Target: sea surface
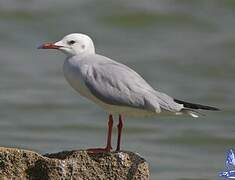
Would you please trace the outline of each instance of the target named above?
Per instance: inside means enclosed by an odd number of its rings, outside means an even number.
[[[176,98],[192,102],[215,106],[221,109],[221,112],[201,112],[206,115],[196,119],[184,117],[125,118],[122,149],[137,152],[150,163],[151,173],[151,180],[214,180],[219,179],[218,174],[224,167],[225,154],[228,149],[235,148],[235,0],[129,0],[30,0],[0,0],[0,146],[15,147],[35,150],[42,153],[74,149],[82,149],[90,147],[104,146],[106,141],[107,113],[97,106],[82,97],[70,87],[63,76],[62,67],[65,56],[60,52],[49,50],[38,50],[37,46],[44,42],[54,42],[60,40],[64,35],[74,32],[81,32],[90,35],[95,43],[97,53],[110,57],[131,67],[141,74],[153,87]],[[116,130],[112,146],[116,146]]]

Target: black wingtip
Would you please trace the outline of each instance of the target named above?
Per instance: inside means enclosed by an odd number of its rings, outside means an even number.
[[[207,110],[220,111],[221,111],[221,109],[214,107],[207,106],[211,108]]]
[[[190,103],[183,101],[175,99],[174,100],[175,102],[181,104],[185,105],[184,106],[184,107],[192,109],[198,109],[207,110],[216,111],[220,111],[220,109],[218,108],[209,106],[203,105],[198,104]]]

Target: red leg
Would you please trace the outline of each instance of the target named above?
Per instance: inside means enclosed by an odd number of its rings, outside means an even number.
[[[113,117],[112,114],[109,115],[108,128],[107,142],[105,150],[106,148],[109,152],[112,148],[112,144],[111,146],[112,142],[112,135],[113,121]]]
[[[113,118],[112,114],[109,115],[108,128],[107,143],[105,148],[91,148],[86,150],[89,151],[91,153],[97,153],[106,152],[110,152],[112,148],[111,142],[112,138],[112,132],[113,122]]]
[[[119,122],[117,126],[118,128],[118,135],[117,144],[116,151],[120,151],[121,138],[123,125],[122,115],[120,113],[119,115]]]

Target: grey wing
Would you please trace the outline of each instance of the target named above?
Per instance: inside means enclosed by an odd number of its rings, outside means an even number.
[[[131,69],[126,66],[122,64],[117,63],[111,62],[99,63],[101,64],[90,65],[85,73],[83,78],[86,85],[93,95],[105,103],[113,105],[126,106],[130,107],[143,109],[156,112],[161,112],[162,108],[163,109],[171,111],[175,111],[175,107],[172,106],[173,102],[172,98],[162,93],[155,91],[141,76]]]

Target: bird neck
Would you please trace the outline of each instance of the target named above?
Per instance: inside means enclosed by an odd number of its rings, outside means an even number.
[[[95,53],[94,51],[92,52],[93,51],[89,52],[86,52],[88,51],[82,53],[76,54],[67,54],[66,60],[67,59],[68,59],[72,58],[76,56],[78,60],[81,59],[82,59],[87,56],[92,55],[96,54]]]

